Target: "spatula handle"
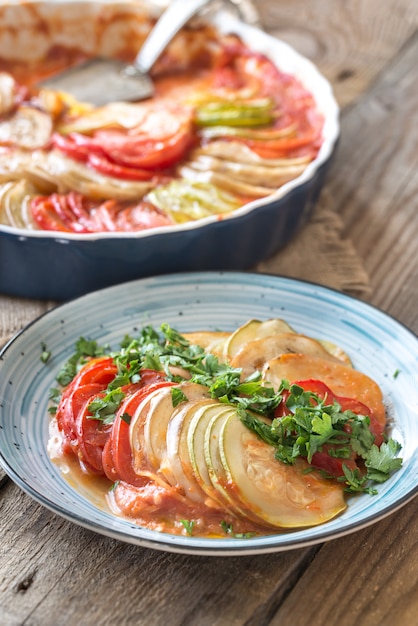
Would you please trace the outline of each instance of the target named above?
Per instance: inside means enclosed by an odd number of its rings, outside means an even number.
[[[133,66],[142,73],[148,73],[161,54],[179,31],[199,10],[208,5],[211,0],[172,0],[168,7],[163,13],[146,39],[133,64]]]

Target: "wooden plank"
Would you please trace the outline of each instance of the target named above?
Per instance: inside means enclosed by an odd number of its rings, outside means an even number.
[[[14,335],[33,320],[54,306],[52,302],[41,302],[36,300],[32,300],[17,298],[0,294],[0,348]]]
[[[418,499],[415,499],[399,513],[348,537],[332,541],[324,546],[271,621],[269,626],[312,626],[327,626],[334,624],[349,626],[356,624],[363,626],[408,626],[414,624],[418,610],[418,567],[418,547],[416,531],[416,521],[418,514]],[[354,570],[357,576],[352,576]]]
[[[265,616],[274,613],[286,590],[293,585],[310,562],[318,548],[303,549],[277,554],[261,556],[214,558],[165,553],[126,544],[92,533],[58,517],[36,503],[11,483],[0,492],[2,574],[0,578],[0,623],[4,626],[14,626],[28,622],[31,626],[91,624],[154,624],[194,624],[216,626],[245,623],[252,615]]]
[[[335,2],[335,0],[295,0],[288,2],[265,0],[258,0],[257,4],[263,25],[270,33],[287,42],[314,62],[333,85],[338,102],[343,107],[352,103],[365,91],[370,87],[375,79],[386,66],[388,60],[397,54],[405,42],[416,30],[418,23],[418,4],[409,0],[392,0],[383,4],[380,0],[369,0],[362,2]]]
[[[345,224],[344,234],[349,234],[368,271],[373,289],[371,297],[372,302],[390,312],[418,332],[418,315],[416,305],[418,294],[418,216],[416,199],[418,195],[418,92],[416,88],[416,59],[418,55],[418,34],[411,38],[399,57],[382,76],[371,92],[363,97],[356,106],[342,116],[342,136],[337,158],[329,178],[328,191],[335,199],[335,208],[340,214]],[[362,142],[357,140],[361,134]]]

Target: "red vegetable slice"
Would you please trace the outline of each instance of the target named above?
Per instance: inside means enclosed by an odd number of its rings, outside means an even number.
[[[117,477],[117,480],[121,480],[135,486],[141,486],[148,480],[143,477],[139,476],[134,472],[132,461],[132,451],[130,443],[129,430],[129,418],[124,419],[124,415],[132,416],[135,410],[142,400],[150,393],[158,388],[174,384],[166,380],[144,386],[140,388],[123,402],[114,421],[111,434],[111,453],[107,448],[106,453],[106,475]],[[112,459],[113,465],[113,469],[108,466]]]
[[[38,196],[32,199],[30,206],[31,213],[34,220],[43,230],[59,230],[65,232],[87,233],[95,231],[95,223],[89,211],[94,207],[94,203],[76,192],[71,192],[66,195],[54,193],[47,197],[42,196]]]
[[[82,408],[86,400],[104,390],[117,372],[117,368],[110,357],[93,358],[84,366],[63,392],[60,402],[57,408],[56,417],[58,427],[64,436],[64,452],[76,451],[78,447],[75,422],[77,415]]]
[[[129,205],[125,202],[113,200],[96,203],[77,193],[71,192],[65,195],[53,194],[48,197],[34,197],[31,203],[31,212],[34,220],[43,230],[59,230],[65,232],[87,233],[102,232],[139,231],[164,226],[172,225],[172,220],[153,205],[145,200]]]
[[[376,418],[371,409],[357,399],[347,398],[339,396],[336,399],[341,406],[341,411],[349,410],[359,415],[365,415],[369,417],[370,423],[369,428],[375,438],[374,444],[380,447],[384,440],[384,424]]]
[[[343,465],[350,469],[354,471],[359,469],[354,457],[352,458],[338,458],[330,456],[328,452],[333,446],[324,445],[322,452],[316,452],[312,457],[311,463],[313,467],[324,471],[329,475],[335,477],[345,476],[344,475]]]
[[[83,149],[75,143],[71,135],[65,136],[61,135],[57,133],[52,134],[51,142],[52,146],[58,149],[63,152],[69,157],[75,160],[85,162],[87,159],[89,153],[87,149]]]
[[[181,160],[193,142],[192,113],[187,107],[168,107],[160,108],[154,104],[149,106],[142,123],[133,129],[125,130],[98,130],[89,137],[76,132],[65,136],[55,133],[52,138],[53,146],[75,160],[85,162],[93,168],[105,174],[119,178],[131,180],[150,180],[156,172],[171,166]]]
[[[100,394],[88,392],[96,388],[101,388],[101,385],[91,383],[78,388],[75,393],[80,395],[89,394],[89,396],[82,407],[77,412],[75,420],[76,431],[78,446],[78,456],[80,461],[88,472],[102,474],[103,470],[102,454],[105,445],[110,435],[112,424],[105,424],[100,420],[92,418],[89,409],[90,403],[99,395],[104,395],[103,389]]]
[[[111,162],[108,158],[92,153],[87,156],[87,164],[96,170],[105,175],[127,180],[139,180],[141,181],[153,179],[155,173],[151,170],[148,170],[126,166]]]
[[[79,386],[89,383],[99,383],[106,386],[113,380],[117,373],[117,366],[115,365],[112,357],[98,357],[90,360],[80,371],[74,381]]]
[[[115,468],[114,459],[113,461],[112,441],[111,436],[109,436],[103,448],[102,455],[102,460],[103,472],[110,481],[115,482],[119,480],[119,477]]]
[[[30,205],[30,209],[33,219],[41,230],[67,232],[72,232],[72,230],[63,220],[58,217],[53,204],[48,197],[39,196],[32,199]]]

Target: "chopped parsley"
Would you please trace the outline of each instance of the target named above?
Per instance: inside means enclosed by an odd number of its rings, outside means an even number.
[[[104,346],[99,346],[96,341],[92,340],[89,341],[82,337],[80,337],[75,346],[76,351],[72,357],[67,361],[58,374],[56,379],[59,384],[63,386],[67,386],[78,372],[88,361],[91,358],[102,356],[106,354],[108,347]]]
[[[402,446],[391,438],[379,447],[374,444],[374,436],[369,428],[370,420],[368,416],[357,414],[349,410],[342,411],[337,401],[329,403],[314,393],[303,390],[299,385],[290,385],[284,380],[281,389],[289,389],[289,394],[286,404],[291,413],[267,422],[245,410],[239,410],[241,421],[267,443],[275,448],[275,457],[280,461],[287,464],[293,464],[298,457],[305,458],[310,464],[315,453],[323,451],[326,445],[327,454],[333,458],[350,460],[358,455],[364,465],[364,472],[357,468],[351,469],[347,463],[342,462],[343,476],[337,479],[346,484],[346,491],[352,493],[359,492],[376,493],[376,489],[370,488],[370,482],[382,483],[388,479],[392,473],[401,467],[402,459],[397,456]]]
[[[75,354],[68,360],[58,375],[57,380],[62,387],[68,385],[81,368],[93,357],[111,356],[118,372],[105,390],[89,404],[90,417],[106,424],[112,423],[125,395],[123,389],[125,385],[140,383],[142,371],[149,369],[160,372],[169,382],[180,383],[187,379],[207,387],[210,397],[223,403],[235,406],[242,423],[275,449],[275,458],[281,462],[292,465],[300,456],[310,464],[316,453],[326,451],[329,457],[340,460],[343,475],[337,479],[344,482],[346,490],[351,493],[361,492],[376,493],[369,483],[382,483],[395,471],[401,467],[402,459],[397,456],[402,446],[391,438],[379,447],[375,445],[368,416],[341,409],[337,401],[331,402],[284,380],[277,391],[256,372],[241,382],[241,370],[220,362],[215,355],[206,353],[203,347],[192,344],[177,331],[166,324],[162,324],[158,333],[151,325],[144,326],[136,339],[127,334],[121,343],[120,350],[113,352],[106,346],[100,346],[97,342],[80,338],[76,344]],[[173,408],[188,400],[180,387],[172,386],[171,393]],[[285,401],[287,412],[281,417],[275,417],[275,411]],[[352,458],[360,458],[361,468],[349,466]],[[189,533],[193,523],[183,520],[183,524]],[[125,413],[121,417],[129,424],[131,417]],[[54,390],[52,401],[57,403],[57,394]],[[224,531],[231,535],[233,531],[225,526]]]
[[[55,414],[60,400],[61,394],[60,390],[57,388],[51,388],[49,392],[49,399],[51,403],[51,404],[48,409],[49,414]]]
[[[225,533],[226,534],[238,539],[248,539],[256,535],[256,533],[254,532],[238,533],[234,533],[232,524],[227,522],[223,520],[220,524],[222,529]]]
[[[104,424],[109,424],[113,422],[117,411],[122,401],[125,397],[125,393],[119,388],[117,389],[111,390],[103,397],[97,397],[88,405],[88,409],[91,414],[91,419],[95,419],[99,420]]]
[[[48,362],[51,356],[51,352],[48,350],[47,349],[46,344],[42,343],[41,348],[42,352],[41,350],[40,360],[45,364]]]
[[[190,520],[181,520],[181,524],[183,525],[186,530],[187,534],[191,536],[193,533],[193,529],[195,522]]]
[[[125,423],[129,425],[131,422],[132,418],[133,417],[126,412],[123,412],[120,416],[120,417]]]

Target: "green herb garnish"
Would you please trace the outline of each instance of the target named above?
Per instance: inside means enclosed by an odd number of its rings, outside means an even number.
[[[122,392],[120,388],[109,391],[104,397],[96,397],[88,406],[88,411],[92,414],[88,416],[91,419],[99,420],[104,424],[109,424],[113,422],[117,411],[121,403],[125,396],[124,392]]]
[[[314,393],[305,391],[297,385],[288,385],[285,380],[282,384],[282,390],[288,387],[290,392],[286,404],[292,414],[273,419],[269,424],[246,410],[240,408],[239,415],[243,423],[267,443],[275,448],[275,455],[278,460],[287,464],[293,464],[298,457],[304,457],[310,464],[315,453],[323,451],[323,446],[327,445],[327,452],[332,458],[351,459],[354,453],[364,461],[365,471],[353,470],[343,463],[342,468],[345,475],[338,480],[346,482],[346,491],[376,493],[369,486],[370,481],[380,483],[386,481],[392,473],[401,467],[403,459],[396,457],[402,446],[392,439],[378,447],[374,443],[374,437],[369,428],[370,421],[368,416],[360,415],[348,410],[342,411],[337,401],[329,404]]]
[[[187,534],[191,536],[193,532],[193,529],[195,522],[190,520],[181,520],[182,525],[183,525],[186,530]]]
[[[40,359],[44,364],[47,363],[51,356],[51,352],[48,350],[47,349],[46,344],[42,343],[41,347],[42,351],[41,354]]]
[[[223,520],[220,524],[225,534],[232,536],[235,538],[240,539],[247,539],[252,537],[256,535],[256,533],[254,532],[240,533],[236,533],[233,531],[233,527],[231,523],[227,523],[227,522]]]
[[[65,364],[61,369],[57,376],[56,380],[63,386],[67,386],[78,372],[87,362],[91,358],[102,356],[106,353],[107,347],[101,346],[94,340],[87,340],[81,336],[75,345],[76,351]]]

